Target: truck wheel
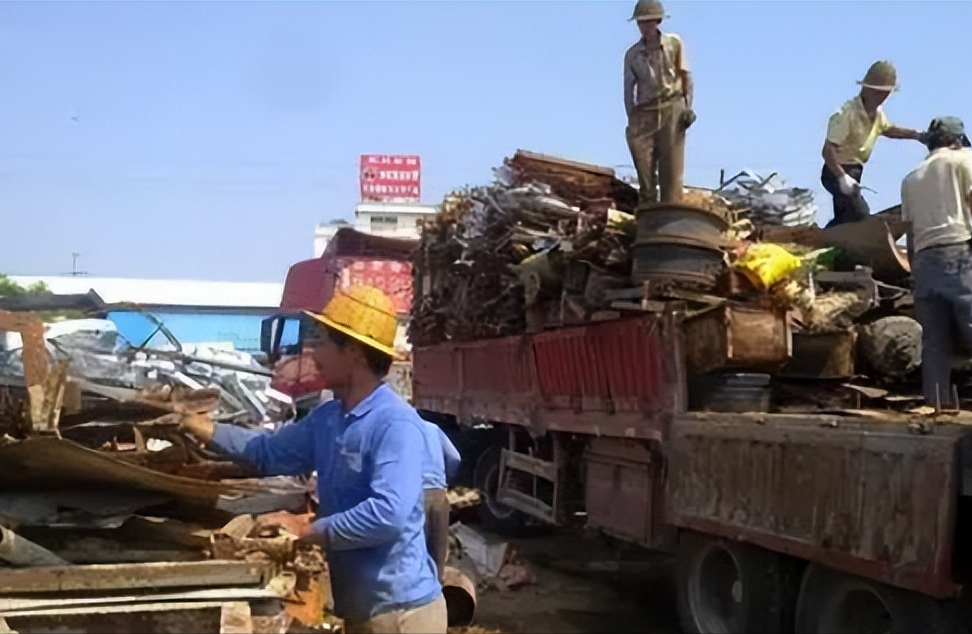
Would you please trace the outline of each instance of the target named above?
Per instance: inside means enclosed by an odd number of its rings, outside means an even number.
[[[746,632],[758,632],[766,634],[783,632],[792,603],[790,589],[793,584],[787,572],[789,568],[779,555],[759,548],[726,540],[693,534],[683,534],[680,538],[676,560],[677,606],[682,629],[687,634],[728,634]]]
[[[931,597],[895,588],[850,575],[835,572],[816,565],[810,565],[804,574],[796,610],[796,631],[801,634],[829,634],[851,632],[858,634],[880,633],[885,634],[902,634],[914,632],[941,634],[968,632],[947,610]]]
[[[493,446],[482,453],[476,465],[474,473],[474,482],[482,497],[482,501],[479,507],[479,513],[480,521],[490,530],[498,534],[506,536],[515,536],[525,534],[527,523],[526,515],[497,501],[496,497],[499,484],[499,473],[501,450],[498,446]]]

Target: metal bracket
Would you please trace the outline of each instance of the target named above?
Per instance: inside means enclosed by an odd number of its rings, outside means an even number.
[[[557,462],[546,461],[503,448],[500,459],[499,484],[496,498],[498,502],[531,516],[552,524],[557,524],[558,506],[557,501],[560,489],[558,479],[558,470]],[[529,475],[533,491],[527,492],[511,486],[513,471]],[[538,498],[538,478],[552,483],[553,487],[552,505]]]

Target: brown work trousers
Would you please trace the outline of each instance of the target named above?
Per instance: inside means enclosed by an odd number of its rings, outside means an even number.
[[[681,123],[681,116],[685,109],[685,102],[682,96],[662,105],[637,106],[629,118],[625,134],[639,181],[639,204],[659,202],[673,202],[681,199],[683,190],[685,131]]]
[[[443,574],[448,555],[450,507],[446,489],[425,489],[424,494],[425,524],[425,534],[427,548],[436,565],[440,581],[443,579]]]
[[[344,633],[349,634],[446,634],[448,627],[448,619],[446,603],[442,595],[427,605],[409,610],[396,610],[375,616],[367,621],[359,622],[344,620]]]

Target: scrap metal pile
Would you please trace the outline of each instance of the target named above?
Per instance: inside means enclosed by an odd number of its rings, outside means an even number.
[[[90,631],[129,631],[133,623],[152,623],[145,631],[220,631],[229,619],[249,631],[284,632],[294,620],[311,626],[321,625],[329,595],[324,558],[320,550],[296,544],[296,537],[260,527],[257,518],[274,511],[310,512],[314,483],[298,478],[257,478],[247,463],[213,451],[179,430],[181,415],[199,411],[248,425],[268,425],[288,410],[281,398],[267,396],[266,378],[252,365],[210,354],[204,363],[203,351],[123,351],[83,323],[60,337],[32,314],[0,311],[0,330],[16,333],[23,344],[6,354],[0,369],[0,588],[0,623],[22,632],[69,628],[86,632],[93,618],[99,625]]]
[[[448,195],[436,220],[424,226],[420,243],[413,260],[415,296],[409,334],[412,345],[426,345],[448,340],[466,340],[522,333],[535,321],[546,322],[555,313],[585,317],[598,303],[603,289],[626,284],[630,269],[630,249],[634,236],[633,218],[622,211],[632,211],[637,197],[633,189],[614,178],[612,170],[555,159],[520,151],[495,171],[496,181],[490,186],[467,189]]]
[[[687,368],[692,382],[715,382],[717,393],[759,395],[759,399],[716,405],[703,398],[695,407],[768,408],[770,388],[778,389],[781,406],[833,406],[817,395],[826,393],[843,406],[866,399],[869,404],[897,408],[914,405],[920,356],[920,327],[913,317],[908,260],[896,243],[905,229],[891,209],[865,221],[822,229],[813,224],[816,208],[810,191],[786,185],[775,173],[766,179],[746,170],[714,190],[687,187],[680,202],[637,206],[636,190],[615,178],[613,170],[519,151],[497,171],[494,184],[450,194],[436,219],[425,226],[413,265],[415,292],[410,337],[415,346],[520,334],[644,312],[677,312],[685,331]],[[832,382],[838,389],[820,392],[820,381]],[[707,396],[713,389],[689,390]]]
[[[84,394],[85,406],[95,407],[97,401],[133,402],[145,398],[148,391],[153,404],[189,390],[211,390],[216,399],[214,417],[218,421],[258,424],[284,420],[292,414],[292,403],[290,398],[270,388],[271,372],[245,353],[204,346],[183,346],[161,323],[156,326],[168,340],[155,347],[130,343],[121,336],[111,321],[102,319],[81,319],[47,325],[46,334],[39,322],[27,328],[29,332],[19,335],[20,343],[7,352],[0,351],[0,376],[10,380],[24,380],[26,361],[24,357],[27,341],[43,344],[54,365],[66,364],[66,373]],[[0,322],[0,330],[9,330],[15,317],[10,316],[6,328]]]

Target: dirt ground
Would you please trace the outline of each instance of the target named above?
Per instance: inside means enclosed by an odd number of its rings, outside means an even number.
[[[535,573],[537,583],[512,590],[487,589],[480,592],[475,627],[468,631],[539,634],[550,632],[577,634],[606,632],[629,633],[676,634],[680,632],[675,607],[675,595],[670,578],[669,562],[660,556],[618,547],[601,538],[586,538],[578,533],[559,531],[547,535],[509,540]]]

